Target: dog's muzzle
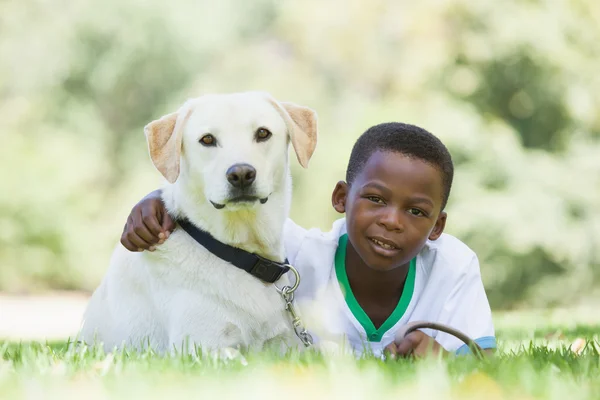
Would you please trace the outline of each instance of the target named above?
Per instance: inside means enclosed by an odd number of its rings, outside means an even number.
[[[231,166],[226,172],[226,178],[233,188],[243,191],[248,189],[252,185],[256,178],[256,169],[252,166],[248,164],[244,163],[239,163]]]
[[[269,196],[261,198],[254,193],[254,188],[253,183],[255,182],[257,171],[253,166],[245,163],[239,163],[231,166],[226,172],[226,177],[231,186],[230,189],[230,193],[225,203],[218,203],[211,201],[211,204],[217,209],[223,209],[228,204],[253,203],[258,201],[262,204],[265,204],[268,200]]]
[[[222,204],[210,201],[213,206],[217,209],[221,209],[225,208],[227,204],[235,203],[253,203],[258,201],[262,204],[264,204],[268,201],[269,197],[261,198],[254,196],[243,195],[236,197],[230,198],[226,203]]]

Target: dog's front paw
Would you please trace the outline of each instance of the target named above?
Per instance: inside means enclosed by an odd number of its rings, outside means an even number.
[[[325,340],[321,340],[318,346],[318,349],[320,353],[326,356],[332,357],[334,356],[338,356],[342,353],[342,349],[339,343],[332,341]]]
[[[224,347],[213,351],[213,361],[220,361],[225,363],[234,362],[238,362],[245,366],[249,364],[246,359],[243,355],[238,349],[231,347]]]

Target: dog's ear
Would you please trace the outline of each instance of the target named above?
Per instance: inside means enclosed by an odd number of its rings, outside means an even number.
[[[312,109],[289,102],[280,102],[278,105],[276,101],[272,101],[280,112],[285,120],[296,155],[299,162],[303,168],[307,168],[309,161],[313,154],[317,143],[317,113]]]
[[[182,144],[182,135],[183,127],[192,110],[183,108],[178,111],[167,115],[146,125],[144,131],[147,139],[150,156],[154,165],[158,170],[170,183],[174,183],[178,179],[180,171],[180,159]]]

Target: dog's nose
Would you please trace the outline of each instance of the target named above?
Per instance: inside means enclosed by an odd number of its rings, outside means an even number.
[[[251,185],[254,181],[256,177],[256,172],[255,168],[248,164],[234,164],[227,170],[226,175],[228,180],[231,185],[239,189],[243,189]]]

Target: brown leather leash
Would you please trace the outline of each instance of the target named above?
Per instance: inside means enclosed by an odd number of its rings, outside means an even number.
[[[425,328],[440,331],[454,336],[467,345],[478,359],[484,359],[484,354],[483,349],[472,339],[461,331],[440,323],[429,322],[425,321],[414,321],[402,326],[396,333],[395,338],[395,342],[398,343],[410,333],[416,330]]]

